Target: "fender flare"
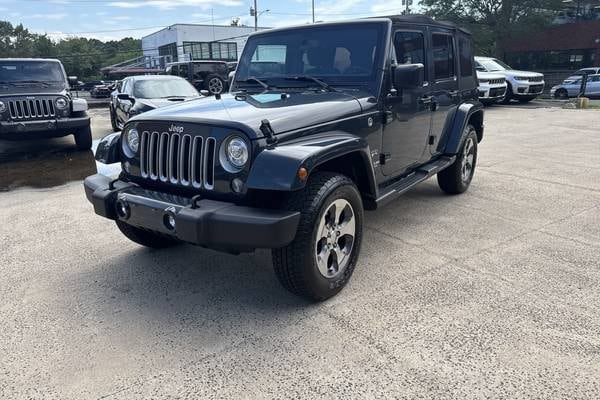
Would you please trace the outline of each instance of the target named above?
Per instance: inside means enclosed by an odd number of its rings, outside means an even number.
[[[470,121],[473,121],[478,137],[478,141],[481,142],[484,131],[483,119],[484,113],[484,108],[482,104],[478,102],[471,103],[463,103],[454,111],[454,117],[450,119],[451,123],[446,128],[447,133],[443,153],[453,155],[459,153],[464,137],[465,128]]]
[[[100,140],[95,155],[95,159],[100,162],[104,164],[111,164],[116,163],[121,161],[120,152],[120,144],[121,132],[116,132],[106,136]]]
[[[317,138],[304,138],[290,142],[281,144],[271,149],[266,149],[257,156],[252,165],[247,182],[248,189],[276,191],[296,191],[304,188],[306,183],[298,178],[298,170],[302,167],[306,168],[310,174],[319,166],[339,158],[350,156],[359,156],[362,164],[359,168],[365,168],[369,195],[375,195],[376,189],[375,172],[371,160],[370,147],[364,138],[339,131],[321,135]]]

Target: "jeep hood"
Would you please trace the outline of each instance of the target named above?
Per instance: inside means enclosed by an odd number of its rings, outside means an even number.
[[[368,104],[366,99],[371,96],[365,92],[351,92],[352,95],[342,92],[331,92],[319,93],[311,92],[282,94],[282,92],[267,92],[259,94],[225,94],[219,99],[211,97],[188,101],[175,105],[153,110],[131,119],[130,122],[157,121],[163,121],[171,123],[183,122],[201,124],[243,130],[253,139],[263,137],[260,127],[263,120],[268,120],[276,134],[279,134],[330,122],[360,114],[364,108],[360,104]]]

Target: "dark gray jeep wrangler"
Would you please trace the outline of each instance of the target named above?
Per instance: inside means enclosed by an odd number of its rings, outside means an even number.
[[[90,119],[87,113],[88,106],[86,100],[73,97],[69,85],[77,83],[77,77],[68,77],[60,61],[53,59],[0,59],[0,139],[12,140],[33,139],[58,137],[73,135],[78,149],[83,150],[90,150],[92,146],[92,135],[90,127]]]
[[[85,180],[86,193],[97,214],[114,221],[128,239],[149,247],[165,247],[184,242],[232,253],[250,252],[259,248],[272,249],[275,271],[282,285],[294,293],[318,301],[336,295],[348,282],[358,261],[363,235],[364,209],[373,210],[389,202],[417,184],[437,174],[440,188],[451,195],[467,191],[475,170],[478,144],[483,137],[483,109],[479,101],[470,34],[462,29],[424,17],[387,17],[273,30],[253,34],[247,42],[229,94],[155,110],[129,120],[121,134],[109,135],[100,145],[96,157],[104,163],[122,162],[123,172],[116,181],[98,174]]]

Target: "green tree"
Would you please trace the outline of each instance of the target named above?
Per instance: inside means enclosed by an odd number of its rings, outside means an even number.
[[[564,6],[562,0],[423,0],[422,5],[426,8],[426,13],[439,19],[449,20],[455,22],[472,30],[474,34],[475,43],[480,54],[502,56],[502,43],[512,38],[538,31],[550,23],[556,12]]]

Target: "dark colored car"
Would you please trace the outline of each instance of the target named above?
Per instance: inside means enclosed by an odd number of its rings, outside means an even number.
[[[112,126],[115,131],[121,130],[124,124],[132,117],[154,109],[171,105],[180,102],[196,98],[200,96],[197,90],[186,80],[182,78],[173,76],[135,76],[126,78],[116,84],[115,91],[111,94],[110,113]]]
[[[89,81],[84,83],[82,89],[82,90],[90,92],[95,86],[104,85],[105,83],[105,82],[101,80],[95,80],[93,81]]]
[[[227,89],[228,77],[230,70],[227,62],[219,61],[192,61],[188,62],[179,62],[170,64],[167,68],[167,74],[181,77],[188,80],[191,84],[199,90],[207,90],[210,94],[215,95],[224,93]]]
[[[105,83],[98,85],[94,86],[90,91],[90,96],[93,98],[108,98],[115,87],[115,83],[113,82],[105,82]]]
[[[0,59],[0,139],[16,140],[60,137],[73,135],[78,149],[83,150],[90,150],[92,143],[92,135],[90,125],[90,119],[87,113],[88,106],[85,100],[74,97],[71,92],[71,85],[77,85],[77,77],[68,77],[60,61],[52,59]]]
[[[96,157],[103,163],[120,162],[124,171],[116,182],[100,174],[85,179],[86,194],[96,213],[114,221],[126,237],[144,246],[159,248],[185,242],[236,254],[262,248],[272,249],[274,269],[281,283],[292,292],[313,300],[324,300],[337,294],[347,283],[357,265],[363,237],[364,209],[376,210],[436,174],[442,191],[452,195],[466,192],[472,181],[476,167],[478,146],[484,135],[484,110],[479,100],[470,33],[453,25],[418,16],[399,16],[262,31],[249,36],[230,93],[148,112],[127,122],[122,133],[108,136],[100,144]]]

